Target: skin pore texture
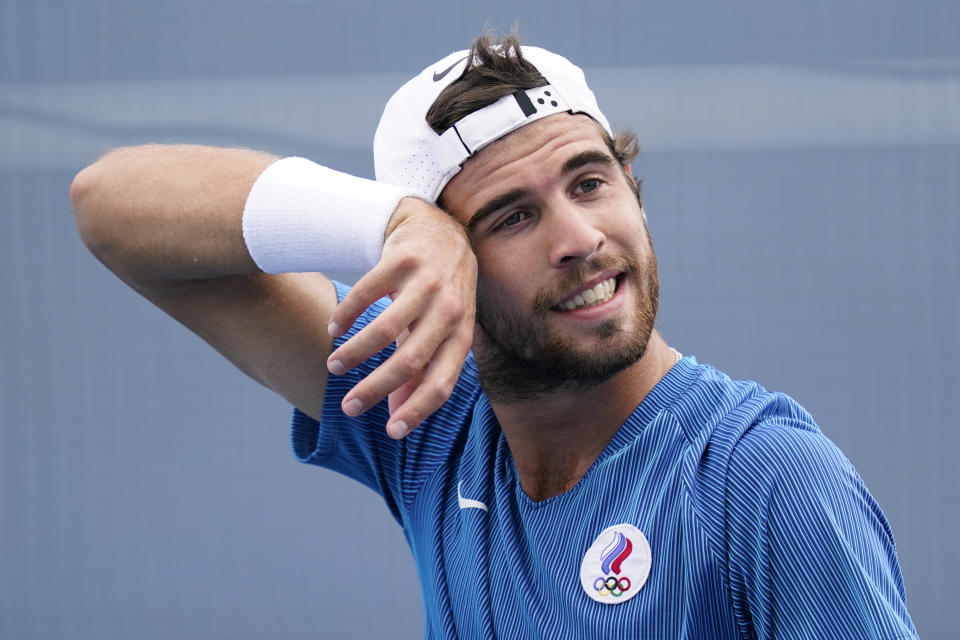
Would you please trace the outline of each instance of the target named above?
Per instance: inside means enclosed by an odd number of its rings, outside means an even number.
[[[443,194],[444,208],[467,227],[478,262],[477,321],[473,348],[483,383],[511,449],[524,491],[535,501],[565,492],[575,485],[636,406],[675,363],[674,354],[653,328],[657,307],[658,284],[655,258],[642,209],[625,168],[615,161],[604,139],[602,129],[588,117],[559,114],[531,123],[480,150],[449,183]]]

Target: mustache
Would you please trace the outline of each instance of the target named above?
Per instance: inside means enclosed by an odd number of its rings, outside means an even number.
[[[615,256],[604,255],[593,257],[570,268],[558,278],[557,282],[541,289],[534,297],[533,304],[534,311],[538,313],[545,313],[559,300],[567,295],[588,279],[603,271],[614,270],[628,274],[638,272],[640,268],[640,260],[634,255]]]

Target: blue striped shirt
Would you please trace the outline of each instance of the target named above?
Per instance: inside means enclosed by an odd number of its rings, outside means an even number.
[[[417,565],[424,596],[427,638],[705,638],[914,638],[916,633],[906,609],[902,580],[888,523],[851,464],[819,430],[808,413],[787,395],[768,392],[754,382],[736,382],[690,357],[681,360],[643,400],[574,489],[539,503],[531,501],[521,489],[510,451],[489,403],[479,389],[476,366],[470,356],[451,399],[421,427],[399,443],[385,436],[386,403],[357,419],[345,417],[338,406],[346,391],[391,354],[388,349],[346,376],[329,378],[321,425],[295,410],[292,443],[299,459],[339,471],[377,490],[403,528]],[[354,334],[384,307],[378,302],[341,341]]]

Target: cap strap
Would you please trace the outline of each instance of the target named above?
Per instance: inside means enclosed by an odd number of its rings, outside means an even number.
[[[540,87],[519,91],[501,98],[495,102],[466,116],[440,135],[442,145],[456,165],[461,165],[481,148],[520,127],[547,116],[571,110],[569,106],[552,84]]]

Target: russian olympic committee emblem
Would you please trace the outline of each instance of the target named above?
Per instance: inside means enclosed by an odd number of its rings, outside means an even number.
[[[627,601],[636,595],[648,578],[652,559],[650,546],[644,534],[632,525],[623,523],[611,526],[600,533],[586,553],[581,564],[580,577],[582,588],[591,599],[604,604],[617,604]]]

